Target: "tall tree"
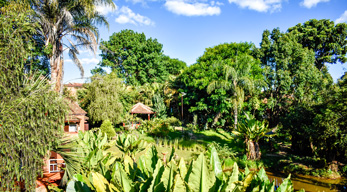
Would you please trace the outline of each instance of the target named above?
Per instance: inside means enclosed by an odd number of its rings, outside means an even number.
[[[64,66],[63,53],[66,49],[69,55],[80,70],[83,77],[84,73],[82,64],[77,56],[81,47],[89,49],[95,53],[97,48],[98,38],[99,33],[96,24],[108,24],[104,16],[96,11],[96,5],[100,4],[113,7],[115,6],[112,0],[93,0],[89,1],[85,0],[70,1],[56,0],[31,0],[31,6],[35,13],[33,19],[40,24],[41,27],[40,34],[48,51],[48,56],[50,64],[51,81],[56,91],[62,92],[62,83]]]
[[[58,140],[62,135],[62,128],[66,112],[66,106],[61,98],[57,93],[53,91],[45,79],[38,75],[29,73],[24,69],[33,53],[35,45],[32,38],[39,26],[31,21],[32,10],[26,2],[14,1],[1,9],[0,22],[1,31],[0,32],[0,125],[0,171],[1,179],[0,191],[17,191],[21,182],[27,191],[31,191],[35,190],[37,176],[42,175],[43,160],[47,155],[47,151],[51,150]]]
[[[151,38],[147,39],[144,33],[138,33],[131,30],[122,30],[121,32],[115,33],[110,37],[109,41],[102,41],[100,48],[102,51],[101,57],[102,57],[101,67],[110,67],[113,71],[117,73],[120,78],[124,79],[125,83],[129,85],[142,85],[146,83],[160,82],[164,82],[168,74],[163,63],[162,45],[155,39]]]
[[[282,131],[291,134],[292,144],[292,149],[297,152],[301,151],[305,153],[309,152],[309,147],[312,140],[313,136],[309,131],[307,122],[312,119],[309,110],[312,107],[322,102],[332,84],[332,79],[325,66],[320,71],[315,65],[315,55],[314,51],[303,47],[298,41],[298,36],[291,33],[281,33],[279,29],[275,29],[270,33],[268,30],[264,31],[259,55],[263,65],[266,84],[263,91],[263,96],[266,101],[268,110],[266,115],[269,121],[270,128],[275,127],[279,124],[283,125]],[[305,115],[305,120],[301,117]]]
[[[254,48],[254,45],[250,43],[225,43],[209,48],[207,48],[202,56],[197,59],[197,63],[190,66],[176,79],[175,88],[180,92],[184,92],[187,94],[184,98],[184,109],[198,116],[198,124],[204,124],[205,128],[208,124],[213,125],[224,125],[230,122],[229,113],[232,108],[232,103],[227,99],[232,97],[223,89],[216,89],[209,94],[207,90],[208,85],[213,81],[223,80],[223,67],[213,67],[215,63],[229,64],[230,65],[235,63],[237,55],[251,55]],[[253,62],[249,71],[253,79],[262,78],[261,71],[259,62]]]
[[[347,23],[340,23],[335,25],[334,22],[327,19],[318,20],[312,19],[302,24],[300,23],[295,26],[288,29],[288,33],[292,33],[298,37],[298,41],[302,46],[307,48],[313,50],[315,54],[315,64],[317,68],[321,70],[324,66],[325,62],[326,63],[336,64],[339,60],[339,62],[343,63],[347,62]]]
[[[105,76],[96,75],[92,77],[92,82],[86,85],[86,91],[85,96],[83,100],[82,106],[86,109],[90,118],[91,122],[97,125],[100,125],[102,121],[109,120],[114,124],[118,124],[127,119],[135,96],[133,91],[129,90],[127,86],[120,80],[114,72]]]
[[[234,122],[234,128],[237,129],[238,119],[238,113],[240,108],[241,108],[244,101],[245,94],[245,90],[248,90],[250,93],[254,88],[254,82],[251,76],[251,66],[258,62],[251,56],[249,55],[242,55],[234,57],[234,63],[228,63],[222,66],[220,63],[218,67],[222,67],[222,79],[214,80],[208,85],[207,90],[209,94],[213,91],[217,89],[222,89],[227,93],[228,101],[232,103],[233,108]]]

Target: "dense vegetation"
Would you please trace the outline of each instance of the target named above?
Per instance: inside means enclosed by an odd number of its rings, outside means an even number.
[[[61,91],[61,81],[63,73],[63,50],[67,50],[83,74],[83,69],[77,57],[80,46],[96,50],[98,41],[98,24],[107,24],[106,19],[95,10],[96,3],[113,4],[111,0],[93,1],[1,1],[0,20],[0,99],[0,164],[0,190],[11,191],[21,187],[29,191],[34,190],[36,177],[42,174],[43,159],[49,150],[55,150],[63,156],[67,165],[62,185],[67,185],[66,191],[183,191],[228,191],[233,190],[250,191],[254,190],[275,191],[274,183],[268,180],[262,168],[258,173],[247,171],[247,165],[262,164],[269,168],[295,172],[298,164],[310,167],[318,165],[316,169],[333,172],[337,175],[347,174],[347,74],[334,83],[327,66],[347,61],[347,23],[336,24],[332,21],[314,19],[290,28],[284,32],[277,28],[263,31],[260,47],[246,42],[221,44],[207,49],[194,65],[187,67],[183,61],[164,55],[161,45],[157,40],[131,30],[123,30],[112,35],[108,41],[100,42],[102,60],[97,68],[92,71],[94,75],[79,93],[77,100],[87,112],[95,132],[80,133],[79,138],[71,141],[61,139],[61,130],[67,110]],[[190,152],[184,160],[175,159],[175,151],[159,153],[157,148],[145,143],[154,142],[173,143],[177,146],[190,146],[209,155],[200,154],[197,158]],[[151,107],[155,114],[151,122],[140,115],[131,117],[129,111],[139,101]],[[205,137],[200,133],[207,130],[217,134],[224,130],[227,140],[209,147],[204,142],[221,141],[220,137],[213,136]],[[287,179],[277,190],[292,191],[291,181]],[[133,124],[141,123],[134,135],[116,134],[134,129]],[[235,161],[246,171],[239,172],[237,165],[232,165],[231,172],[224,167]],[[63,48],[63,37],[75,39]],[[325,176],[314,170],[309,173],[316,176]],[[107,75],[105,68],[110,68],[112,72]],[[145,137],[139,140],[136,134]],[[274,158],[269,160],[268,153]],[[42,75],[48,75],[49,81]],[[218,159],[223,155],[223,162]],[[115,154],[117,150],[122,154]]]

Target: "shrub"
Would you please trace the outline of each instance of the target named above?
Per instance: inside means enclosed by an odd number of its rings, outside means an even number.
[[[110,120],[107,120],[103,121],[103,122],[100,128],[101,132],[106,134],[108,138],[109,139],[110,139],[116,135],[116,133],[114,129],[111,121]]]
[[[165,122],[171,125],[172,126],[181,126],[182,124],[182,122],[178,119],[177,118],[172,116],[173,117],[170,117],[166,119],[165,118]]]
[[[138,129],[139,131],[143,131],[147,133],[149,135],[159,137],[166,137],[170,131],[173,131],[172,128],[169,123],[168,123],[161,119],[152,119],[154,120],[147,121],[147,120],[142,123]]]

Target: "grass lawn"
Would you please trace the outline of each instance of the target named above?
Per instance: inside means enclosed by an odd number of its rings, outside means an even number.
[[[206,152],[210,144],[215,143],[221,146],[227,146],[231,149],[236,152],[243,152],[243,143],[234,138],[233,136],[221,129],[217,130],[208,130],[195,133],[187,138],[186,134],[182,138],[182,132],[178,130],[173,131],[169,132],[167,138],[156,137],[150,136],[146,134],[142,134],[136,131],[131,133],[140,136],[138,137],[148,143],[156,146],[159,154],[163,159],[163,153],[167,153],[166,157],[168,158],[170,154],[173,147],[175,148],[176,159],[182,158],[187,161],[197,157],[201,153]],[[121,156],[122,154],[116,146],[112,146],[109,150]],[[144,153],[145,152],[141,152],[136,155],[136,159]]]

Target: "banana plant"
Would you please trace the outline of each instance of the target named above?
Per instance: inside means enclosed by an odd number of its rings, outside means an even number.
[[[146,148],[147,144],[146,142],[140,139],[134,135],[128,134],[129,135],[121,134],[123,135],[119,135],[116,140],[116,146],[117,146],[119,150],[123,152],[123,159],[126,155],[130,156],[135,162],[135,155],[140,152],[144,150]]]
[[[222,169],[221,163],[218,157],[218,154],[214,148],[211,149],[210,163],[208,165],[206,157],[202,152],[196,160],[192,160],[188,165],[182,158],[178,163],[173,158],[169,158],[169,162],[165,163],[159,156],[155,146],[148,145],[143,156],[142,154],[137,162],[128,156],[125,156],[121,161],[117,161],[111,165],[111,179],[102,174],[91,172],[87,176],[79,175],[75,175],[75,180],[68,184],[69,192],[75,191],[79,192],[88,187],[85,191],[98,191],[102,190],[107,191],[117,191],[132,192],[136,191],[145,192],[213,192],[253,192],[257,191],[262,192],[272,192],[276,191],[285,192],[293,192],[293,186],[290,180],[290,175],[275,191],[275,183],[269,180],[264,169],[262,169],[258,172],[252,172],[247,169],[241,173],[236,163],[234,163],[231,173],[225,173]]]

